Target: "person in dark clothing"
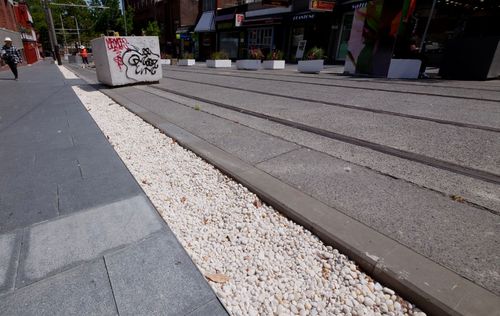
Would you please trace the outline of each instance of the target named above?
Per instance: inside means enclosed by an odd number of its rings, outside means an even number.
[[[22,58],[20,54],[18,49],[14,46],[13,47],[11,38],[7,37],[6,37],[4,41],[5,45],[1,48],[0,55],[1,59],[9,66],[15,77],[15,80],[18,80],[18,75],[17,64],[22,63]]]

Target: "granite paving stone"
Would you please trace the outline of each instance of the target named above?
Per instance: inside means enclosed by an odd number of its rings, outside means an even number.
[[[74,315],[117,315],[117,313],[112,292],[104,263],[102,258],[94,262],[81,265],[73,269],[49,278],[43,280],[30,286],[26,287],[4,297],[0,297],[0,315],[4,316],[19,315],[55,316],[59,315],[63,316]]]
[[[158,220],[158,216],[144,196],[137,196],[125,200],[92,209],[33,226],[26,231],[22,251],[18,278],[19,284],[26,285],[55,273],[80,262],[94,259],[108,250],[136,242],[165,227]]]
[[[146,240],[141,243],[117,253],[105,256],[110,278],[120,315],[185,315],[210,302],[217,299],[199,271],[189,268],[193,264],[190,258],[175,239],[165,233]],[[204,315],[228,315],[223,309],[212,309],[213,313]],[[207,307],[207,312],[211,310]]]

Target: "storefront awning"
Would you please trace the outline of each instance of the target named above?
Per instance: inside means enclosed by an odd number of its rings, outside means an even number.
[[[214,15],[214,11],[206,11],[205,13],[204,11],[194,30],[194,32],[211,32],[215,31]]]
[[[215,17],[215,22],[231,20],[234,20],[235,16],[234,12],[233,14],[229,14],[221,15]]]

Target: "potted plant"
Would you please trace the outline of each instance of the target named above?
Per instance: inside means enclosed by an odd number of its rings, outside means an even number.
[[[168,54],[162,53],[161,54],[161,59],[160,64],[165,65],[171,65],[171,62],[172,56]]]
[[[298,71],[304,73],[318,73],[323,70],[324,60],[324,51],[322,48],[314,47],[307,52],[306,56],[306,60],[302,60],[298,62]]]
[[[249,59],[236,60],[238,61],[236,63],[237,69],[250,70],[257,70],[260,68],[261,60],[264,56],[261,50],[257,48],[254,48],[249,50]]]
[[[221,51],[219,52],[215,52],[211,54],[211,59],[207,60],[206,63],[207,67],[212,68],[226,68],[231,67],[231,61],[228,57],[228,53]]]
[[[263,61],[263,68],[266,69],[284,69],[285,67],[285,60],[283,60],[283,54],[281,51],[277,50],[273,50],[266,56],[266,60]]]
[[[178,65],[181,66],[190,66],[195,65],[195,61],[194,56],[192,53],[185,53],[181,56],[183,57],[178,61]]]

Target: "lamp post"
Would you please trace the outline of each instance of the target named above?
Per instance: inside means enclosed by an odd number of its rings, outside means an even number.
[[[81,45],[80,35],[78,23],[76,16],[71,16],[74,18],[76,26],[78,41],[79,45]]]
[[[45,12],[46,18],[48,21],[49,32],[49,36],[51,43],[51,44],[53,51],[58,63],[58,65],[62,65],[62,62],[59,53],[59,47],[54,27],[54,24],[51,11],[48,5],[47,0],[43,0],[43,4]]]

